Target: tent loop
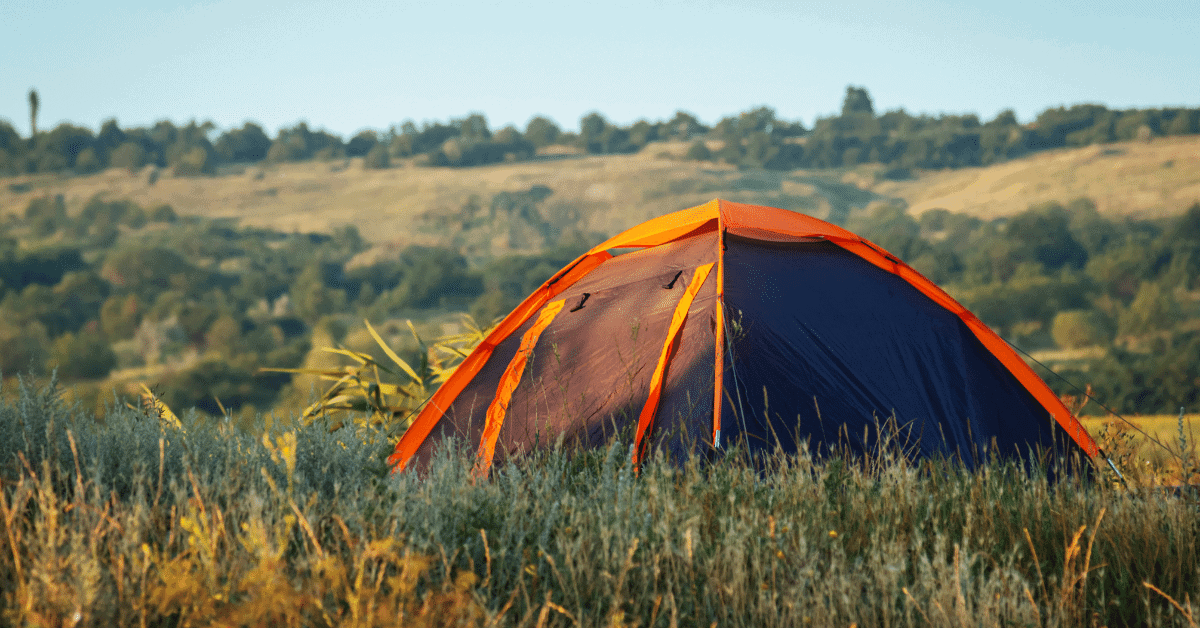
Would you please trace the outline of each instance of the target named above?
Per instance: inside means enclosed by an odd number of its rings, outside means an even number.
[[[592,294],[585,292],[577,305],[568,312],[575,312],[583,309],[585,303]]]
[[[662,287],[665,289],[672,289],[684,271],[680,270],[675,275],[671,281],[667,284]]]

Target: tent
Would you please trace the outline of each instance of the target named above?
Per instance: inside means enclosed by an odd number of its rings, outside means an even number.
[[[863,451],[880,422],[893,425],[915,455],[958,456],[972,467],[988,452],[1025,455],[1036,448],[1097,455],[1097,446],[1059,399],[1006,342],[934,284],[878,246],[840,227],[792,211],[714,200],[703,205],[652,219],[600,244],[554,275],[502,320],[430,399],[399,441],[388,462],[397,470],[427,464],[438,444],[453,436],[477,450],[475,473],[486,473],[494,461],[563,439],[581,447],[603,446],[622,433],[633,441],[635,463],[657,447],[679,457],[699,446],[713,452],[739,442],[752,452],[836,443]]]

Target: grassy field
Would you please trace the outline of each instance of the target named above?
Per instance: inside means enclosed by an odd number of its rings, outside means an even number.
[[[1067,475],[1057,481],[999,462],[972,473],[950,462],[908,463],[883,451],[864,461],[777,456],[754,469],[733,456],[713,463],[676,466],[655,458],[637,475],[622,444],[574,457],[550,450],[498,468],[488,480],[472,481],[469,455],[447,451],[425,475],[388,476],[380,462],[388,441],[372,432],[258,425],[248,431],[186,417],[178,427],[137,411],[113,410],[102,425],[62,404],[52,389],[23,389],[15,401],[0,404],[0,609],[5,624],[39,626],[658,626],[1194,626],[1200,615],[1200,505],[1193,494],[1124,489],[1109,476]]]
[[[1126,485],[1102,470],[1053,480],[1003,462],[970,472],[952,463],[906,461],[884,451],[866,461],[777,456],[757,470],[732,457],[710,464],[673,465],[656,458],[638,475],[623,445],[575,456],[550,450],[499,468],[486,482],[469,479],[470,454],[450,451],[425,475],[389,476],[383,461],[393,436],[356,423],[332,433],[320,422],[305,428],[261,419],[240,425],[188,416],[176,427],[146,413],[114,406],[99,423],[51,389],[25,389],[0,395],[0,623],[15,625],[244,626],[663,626],[1196,626],[1200,616],[1200,506],[1194,493],[1161,486],[1200,482],[1199,417],[1133,417],[1151,439],[1114,420],[1090,419],[1085,423],[1129,479]],[[278,228],[325,232],[349,223],[379,247],[445,243],[446,235],[427,228],[471,198],[544,185],[555,191],[548,203],[579,208],[585,230],[610,234],[650,217],[717,197],[787,207],[838,221],[879,203],[900,203],[915,211],[938,207],[990,217],[1023,211],[1030,203],[1089,195],[1108,214],[1172,215],[1200,198],[1200,138],[1171,139],[1040,154],[991,168],[922,173],[907,181],[887,181],[876,166],[847,171],[750,172],[675,159],[686,145],[654,145],[636,156],[552,156],[540,161],[461,170],[401,167],[376,172],[345,161],[253,167],[212,177],[182,178],[112,171],[86,177],[21,177],[0,182],[0,211],[19,214],[34,195],[63,193],[72,209],[96,194]]]
[[[378,244],[441,244],[445,235],[413,227],[457,211],[474,194],[486,199],[501,191],[517,191],[541,184],[555,191],[549,202],[572,206],[582,213],[581,229],[610,235],[652,217],[717,198],[786,207],[838,222],[877,203],[894,203],[916,213],[938,207],[988,218],[1022,212],[1032,203],[1089,196],[1104,214],[1154,216],[1176,214],[1200,198],[1200,137],[1171,137],[1147,143],[1126,143],[1047,152],[991,167],[916,173],[912,180],[885,180],[882,166],[870,165],[850,170],[743,172],[729,166],[680,160],[686,144],[653,143],[637,155],[582,156],[570,154],[546,155],[536,161],[462,169],[413,167],[409,162],[387,170],[365,170],[358,159],[234,168],[214,177],[174,177],[165,171],[152,185],[147,171],[135,173],[114,169],[90,176],[38,175],[5,179],[0,187],[0,213],[22,212],[29,198],[46,193],[63,195],[75,209],[94,194],[131,199],[147,207],[167,202],[183,214],[241,218],[244,223],[284,229],[325,232],[344,224],[357,225],[365,237]]]
[[[1173,486],[1183,484],[1200,485],[1200,422],[1200,415],[1153,415],[1123,418],[1086,418],[1081,420],[1087,430],[1132,482],[1140,486]]]
[[[970,168],[926,174],[911,181],[885,182],[870,186],[876,194],[898,196],[905,199],[911,212],[916,213],[938,207],[988,218],[1009,215],[1023,210],[1032,204],[1086,197],[1093,199],[1102,215],[1134,215],[1146,218],[1174,215],[1200,199],[1200,140],[1167,138],[1147,143],[1132,142],[1050,151],[986,168]]]

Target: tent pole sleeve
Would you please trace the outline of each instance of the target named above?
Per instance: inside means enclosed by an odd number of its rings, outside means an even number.
[[[640,414],[637,428],[633,459],[635,466],[640,465],[644,455],[644,438],[651,428],[658,408],[667,366],[672,355],[693,300],[715,264],[711,262],[695,269],[687,290],[676,305],[661,353],[650,383],[650,391],[646,402]]]
[[[718,224],[717,274],[716,279],[716,296],[714,312],[714,339],[715,343],[714,362],[714,389],[712,419],[712,447],[717,450],[721,447],[723,391],[725,345],[724,275],[725,233]]]
[[[394,471],[403,470],[463,389],[489,360],[495,348],[530,318],[547,302],[613,256],[605,251],[583,255],[566,269],[544,284],[511,312],[455,370],[451,377],[431,397],[398,442],[395,451],[386,461]]]
[[[495,397],[487,409],[485,425],[473,471],[474,477],[486,477],[493,461],[495,446],[513,394],[522,377],[529,356],[532,352],[541,334],[563,307],[566,301],[558,300],[548,304],[542,309],[533,325],[524,334],[519,348],[507,367],[500,380]]]

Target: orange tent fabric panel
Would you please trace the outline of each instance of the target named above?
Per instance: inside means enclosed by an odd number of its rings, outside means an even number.
[[[651,378],[649,395],[639,416],[635,441],[633,460],[635,464],[640,464],[645,452],[644,441],[646,435],[652,426],[659,407],[659,403],[662,392],[664,375],[683,326],[688,317],[688,312],[696,295],[712,270],[714,263],[710,263],[696,269],[686,290],[675,308],[655,370]]]
[[[424,442],[463,388],[488,360],[496,347],[524,323],[548,301],[570,287],[580,279],[613,256],[605,251],[587,253],[550,279],[531,295],[501,322],[468,357],[430,399],[401,438],[393,454],[386,460],[395,470],[402,470]]]

